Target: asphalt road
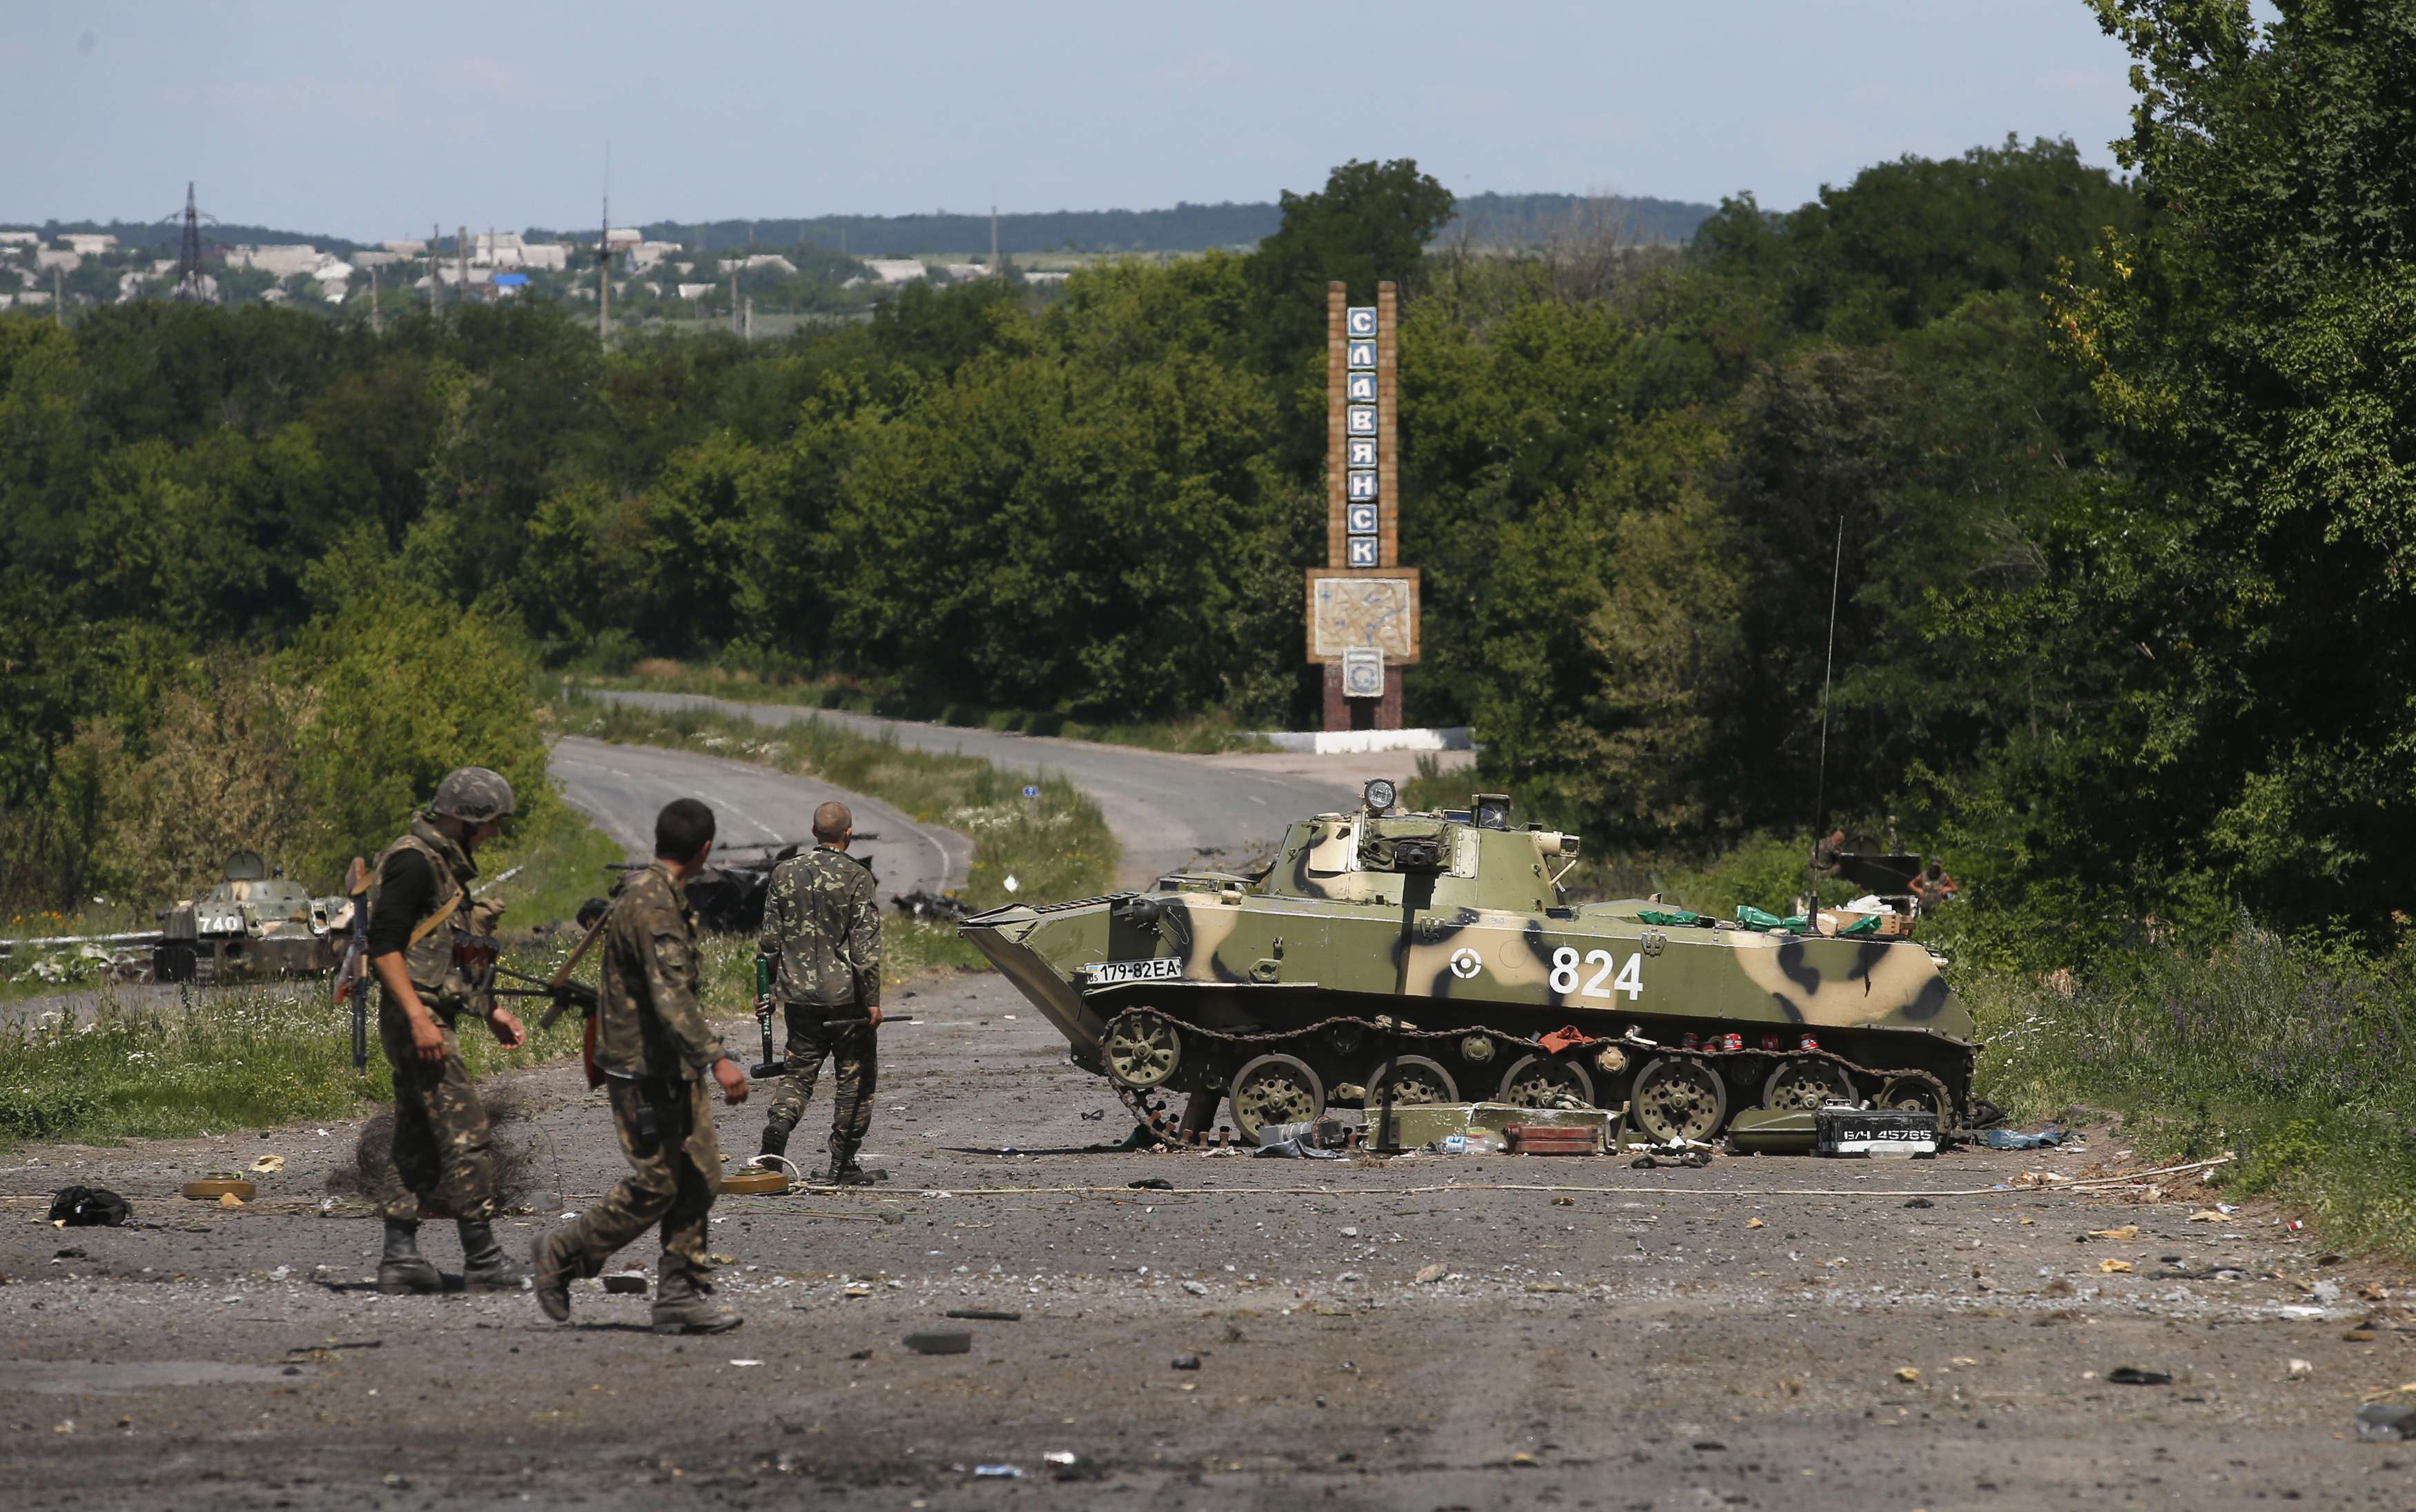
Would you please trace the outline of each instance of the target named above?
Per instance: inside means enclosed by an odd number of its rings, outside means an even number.
[[[647,1301],[581,1283],[569,1326],[548,1324],[527,1296],[382,1298],[366,1287],[379,1231],[353,1203],[318,1212],[330,1172],[349,1162],[357,1122],[99,1149],[52,1145],[0,1158],[0,1452],[11,1507],[1155,1508],[1911,1508],[2405,1506],[2416,1505],[2416,1445],[2357,1442],[2350,1428],[2361,1396],[2416,1379],[2416,1328],[2400,1279],[2333,1258],[2259,1208],[2194,1223],[2212,1195],[2187,1176],[2124,1192],[1990,1190],[2031,1169],[2076,1175],[2122,1161],[2122,1141],[2100,1129],[2086,1152],[1954,1153],[1933,1163],[1720,1158],[1703,1171],[1495,1157],[1321,1162],[1104,1150],[1126,1124],[1102,1083],[1065,1067],[1057,1039],[994,975],[933,977],[892,996],[921,1022],[883,1030],[881,1096],[867,1160],[893,1172],[887,1186],[830,1196],[724,1198],[710,1232],[739,1332],[683,1340],[642,1333]],[[506,1079],[516,1190],[543,1208],[500,1226],[518,1248],[623,1171],[606,1115],[569,1065]],[[48,1191],[72,1181],[102,1183],[132,1200],[141,1228],[55,1230],[41,1220]],[[285,1160],[245,1209],[181,1201],[175,1184],[270,1153]],[[905,1333],[953,1326],[973,1334],[969,1354],[911,1354]],[[753,1149],[760,1106],[722,1110],[722,1149]],[[423,1242],[448,1271],[460,1263],[452,1234],[431,1224]],[[2164,1385],[2118,1385],[2122,1366],[2170,1373]],[[948,1321],[967,1308],[1020,1313],[1019,1321]]]
[[[1291,819],[1352,806],[1361,782],[1373,774],[1404,775],[1415,769],[1415,757],[1397,754],[1380,758],[1307,758],[1245,755],[1204,756],[1167,754],[1110,744],[965,728],[779,704],[747,703],[690,695],[598,690],[594,697],[649,709],[702,708],[770,726],[814,719],[912,749],[974,756],[1008,771],[1060,774],[1096,800],[1123,848],[1121,882],[1139,887],[1214,848],[1238,853],[1276,841]]]
[[[858,832],[879,838],[859,841],[853,849],[868,858],[885,893],[952,889],[965,881],[972,853],[971,837],[941,826],[917,823],[901,811],[881,801],[752,763],[693,753],[565,737],[554,742],[548,766],[567,802],[589,816],[635,860],[652,855],[654,818],[665,803],[677,797],[700,798],[717,813],[717,851],[726,859],[744,859],[764,842],[811,843],[810,816],[819,803],[834,798],[849,804]]]

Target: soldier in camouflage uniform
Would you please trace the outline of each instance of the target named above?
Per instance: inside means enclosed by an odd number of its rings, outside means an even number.
[[[852,815],[843,803],[827,801],[813,815],[815,848],[778,863],[770,878],[759,952],[776,963],[772,996],[782,1007],[787,1025],[786,1075],[773,1095],[761,1156],[784,1156],[790,1133],[804,1113],[823,1059],[834,1060],[837,1086],[824,1181],[858,1185],[872,1179],[858,1163],[855,1155],[868,1128],[876,1083],[881,965],[880,921],[871,873],[846,853],[853,837]]]
[[[657,1333],[716,1333],[738,1326],[741,1319],[713,1303],[706,1224],[721,1166],[708,1084],[717,1084],[729,1104],[744,1102],[748,1089],[744,1071],[729,1058],[699,1004],[698,927],[681,887],[709,858],[715,828],[712,810],[692,798],[668,803],[657,819],[656,861],[627,879],[603,921],[601,976],[595,1024],[594,1066],[603,1078],[620,1143],[632,1172],[583,1215],[540,1237],[535,1252],[536,1294],[542,1310],[557,1322],[568,1319],[570,1280],[598,1275],[612,1255],[659,1221],[662,1245],[652,1325]]]
[[[518,1290],[528,1274],[494,1240],[495,1169],[490,1123],[461,1059],[454,1022],[465,1012],[482,1016],[498,1042],[516,1049],[526,1038],[517,1017],[490,999],[478,1001],[470,975],[456,954],[456,935],[489,936],[502,908],[470,898],[474,846],[497,833],[516,804],[508,781],[487,768],[463,768],[447,774],[409,831],[379,856],[370,891],[369,967],[382,987],[378,1016],[380,1041],[392,1071],[395,1098],[392,1160],[403,1190],[384,1201],[385,1242],[376,1277],[381,1293],[440,1292],[443,1277],[415,1246],[423,1202],[456,1218],[464,1256],[463,1281],[472,1289]]]

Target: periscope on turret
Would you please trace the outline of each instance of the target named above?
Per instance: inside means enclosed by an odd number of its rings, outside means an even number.
[[[1784,920],[1746,907],[1723,920],[1644,897],[1571,904],[1561,884],[1581,851],[1577,834],[1514,825],[1507,795],[1477,794],[1467,810],[1403,813],[1391,783],[1369,783],[1358,809],[1294,821],[1264,872],[1170,874],[1149,890],[1047,905],[1012,904],[972,918],[959,928],[1066,1039],[1074,1065],[1106,1078],[1146,1124],[1171,1132],[1162,1099],[1189,1092],[1195,1129],[1204,1108],[1222,1104],[1246,1139],[1268,1125],[1312,1121],[1332,1108],[1492,1100],[1528,1106],[1627,1106],[1632,1126],[1654,1140],[1710,1140],[1748,1109],[1804,1110],[1837,1100],[1931,1111],[1948,1128],[1969,1115],[1973,1019],[1947,981],[1943,960],[1906,936],[1901,919],[1823,912]]]

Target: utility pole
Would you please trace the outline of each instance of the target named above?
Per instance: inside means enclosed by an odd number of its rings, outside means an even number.
[[[373,336],[382,336],[382,323],[379,300],[379,277],[377,266],[373,265],[370,268],[371,283],[371,297],[370,321]]]
[[[460,288],[466,301],[470,284],[469,274],[470,257],[466,225],[457,227],[457,260]]]
[[[1002,269],[1000,261],[998,215],[994,202],[990,208],[990,228],[989,270],[992,277],[1000,277]]]
[[[431,223],[431,234],[428,248],[428,260],[430,285],[430,315],[441,322],[444,312],[441,272],[441,240],[436,223]]]
[[[53,316],[54,325],[63,328],[64,320],[63,273],[60,265],[53,263]]]
[[[731,286],[732,297],[732,333],[742,336],[739,298],[739,277],[737,266],[733,265],[731,274]]]
[[[610,294],[610,219],[608,192],[602,203],[602,222],[596,254],[598,270],[599,332],[599,346],[609,350],[611,333],[609,309]]]

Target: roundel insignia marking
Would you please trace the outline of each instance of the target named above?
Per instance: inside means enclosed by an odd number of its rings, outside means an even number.
[[[1450,958],[1450,968],[1455,977],[1464,980],[1474,978],[1481,970],[1481,958],[1473,949],[1463,947],[1455,951]]]

